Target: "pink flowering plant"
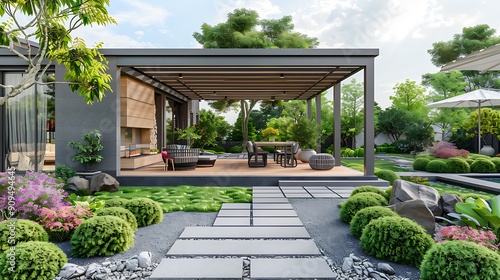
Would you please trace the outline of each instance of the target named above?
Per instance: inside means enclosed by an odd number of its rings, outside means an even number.
[[[469,156],[470,152],[466,150],[462,149],[458,149],[453,143],[442,141],[443,142],[438,142],[434,143],[433,147],[430,148],[430,152],[433,153],[436,158],[444,158],[444,159],[461,156],[459,157],[465,157]]]
[[[40,219],[38,222],[48,233],[51,239],[58,242],[66,240],[70,237],[78,226],[86,219],[92,216],[89,208],[85,206],[76,205],[78,206],[61,206],[55,209],[51,209],[43,207],[40,212]]]
[[[455,240],[470,241],[496,251],[500,250],[498,242],[496,235],[492,231],[488,230],[476,229],[466,226],[447,226],[442,228],[441,228],[439,232],[435,234],[435,238],[436,242],[441,242]]]
[[[15,190],[13,197],[14,205],[13,205],[17,212],[15,217],[26,219],[37,220],[39,216],[40,212],[43,207],[50,208],[56,208],[60,206],[68,205],[68,203],[63,201],[66,195],[63,189],[63,184],[58,184],[54,174],[48,174],[41,172],[27,172],[25,176],[15,176],[15,179],[13,183]],[[2,193],[0,197],[0,207],[1,215],[0,220],[7,219],[5,210],[8,208],[9,198],[7,193]],[[4,186],[8,184],[8,173],[0,173],[0,185]]]

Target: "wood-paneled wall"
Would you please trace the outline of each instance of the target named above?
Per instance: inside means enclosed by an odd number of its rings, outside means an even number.
[[[130,77],[122,76],[120,82],[120,91],[121,95],[120,99],[121,113],[121,127],[144,128],[152,129],[154,125],[155,114],[154,91],[152,87],[145,85]]]

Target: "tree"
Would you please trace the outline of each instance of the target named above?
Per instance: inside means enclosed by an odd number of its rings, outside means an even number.
[[[432,89],[430,93],[430,99],[434,102],[446,99],[464,93],[467,85],[465,78],[460,71],[451,71],[446,73],[442,72],[434,73],[427,73],[422,76],[422,84]],[[446,141],[451,135],[455,131],[460,127],[460,124],[464,117],[465,111],[464,109],[452,108],[437,108],[431,112],[430,117],[432,123],[440,128],[442,132],[441,140]]]
[[[480,24],[472,27],[464,27],[462,30],[462,34],[454,34],[452,40],[433,43],[432,48],[427,51],[431,56],[431,62],[436,66],[440,67],[458,58],[469,54],[475,51],[500,43],[500,36],[495,36],[496,30],[490,27],[486,24]],[[468,91],[483,87],[484,88],[500,88],[500,81],[498,81],[498,71],[490,71],[483,73],[479,73],[479,71],[462,71],[468,84]]]
[[[404,134],[406,128],[412,119],[408,113],[408,112],[398,107],[391,107],[380,112],[379,116],[378,125],[378,131],[387,135],[392,142],[398,141],[400,137]]]
[[[392,96],[390,96],[390,100],[392,100],[392,106],[413,113],[417,113],[423,109],[427,103],[427,98],[425,94],[426,89],[415,82],[408,79],[403,83],[397,83],[393,89],[396,93]]]
[[[431,145],[434,139],[434,131],[432,127],[430,122],[426,122],[422,120],[418,120],[407,127],[405,133],[407,140],[411,141],[413,145],[415,153],[418,149],[422,149],[427,146]]]
[[[196,129],[196,133],[201,137],[199,139],[195,139],[193,146],[203,149],[207,146],[213,146],[217,144],[217,139],[219,138],[218,127],[220,121],[219,119],[223,116],[217,116],[211,111],[206,110],[202,109],[199,116],[199,123],[195,125]]]
[[[481,108],[481,139],[484,141],[483,135],[491,135],[495,136],[500,134],[500,111],[494,110],[490,108]],[[471,112],[467,118],[463,121],[462,126],[467,132],[467,137],[473,137],[478,135],[478,114],[479,110],[474,110],[476,111]]]
[[[227,15],[227,21],[214,26],[204,23],[201,27],[201,32],[194,32],[193,37],[205,48],[311,48],[315,47],[319,44],[317,38],[311,38],[301,33],[293,32],[294,27],[291,16],[286,16],[280,19],[276,19],[260,20],[257,11],[242,8],[235,10]],[[243,139],[243,143],[247,142],[249,130],[248,125],[250,113],[259,101],[257,100],[239,100]],[[225,100],[221,101],[209,102],[210,106],[218,110],[232,108],[238,103],[238,100]]]
[[[356,146],[356,142],[355,137],[361,132],[363,128],[363,108],[364,100],[363,102],[364,93],[363,84],[358,82],[353,78],[350,82],[342,87],[342,102],[341,106],[342,116],[342,131],[346,138],[352,138],[352,147],[355,148]]]
[[[109,0],[62,0],[58,1],[0,1],[0,17],[6,16],[7,20],[0,23],[0,48],[7,49],[27,63],[27,68],[21,82],[16,85],[0,85],[2,87],[7,89],[5,96],[0,98],[0,105],[4,104],[8,99],[18,95],[35,84],[52,83],[54,82],[43,82],[41,78],[55,61],[65,67],[67,71],[64,78],[69,81],[70,88],[84,97],[86,102],[90,104],[103,98],[106,90],[112,90],[109,84],[111,77],[107,72],[107,62],[102,54],[97,50],[102,44],[97,44],[96,48],[87,48],[84,41],[79,38],[72,38],[71,33],[82,26],[99,25],[106,25],[116,23],[114,19],[109,16],[106,8],[109,4]]]

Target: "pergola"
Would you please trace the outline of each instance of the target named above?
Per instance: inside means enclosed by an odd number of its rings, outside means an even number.
[[[109,71],[113,79],[111,86],[114,93],[108,93],[104,100],[91,106],[84,104],[79,96],[69,90],[67,86],[56,85],[56,111],[57,117],[56,162],[64,163],[67,156],[67,142],[79,137],[82,131],[97,128],[109,132],[109,136],[102,134],[106,147],[117,147],[113,151],[107,150],[103,152],[104,161],[99,166],[103,170],[119,176],[120,116],[120,75],[132,76],[181,102],[190,102],[194,100],[215,100],[219,99],[240,100],[307,100],[309,116],[311,116],[311,99],[316,98],[316,119],[320,120],[320,93],[333,87],[334,115],[334,157],[340,158],[340,119],[341,82],[351,76],[363,70],[364,76],[364,147],[374,147],[374,59],[379,53],[379,49],[101,49],[109,62]],[[365,176],[374,176],[374,149],[365,149]],[[56,75],[58,79],[64,76],[64,68],[56,65]]]

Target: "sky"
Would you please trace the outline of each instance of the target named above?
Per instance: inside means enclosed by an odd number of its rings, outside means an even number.
[[[498,30],[497,35],[500,35],[500,2],[496,0],[473,1],[467,0],[420,0],[416,1],[358,0],[186,0],[179,1],[151,0],[110,0],[109,13],[118,21],[117,25],[104,27],[82,28],[73,34],[86,40],[88,46],[98,42],[103,42],[105,48],[202,48],[191,35],[199,30],[203,22],[212,25],[226,21],[228,13],[237,8],[244,8],[256,10],[261,18],[276,19],[288,15],[292,16],[296,31],[318,38],[320,44],[318,48],[378,48],[380,53],[375,60],[375,101],[383,108],[389,107],[391,103],[389,96],[393,94],[393,86],[408,79],[420,83],[422,74],[433,73],[441,70],[430,62],[430,56],[427,52],[435,42],[452,40],[454,34],[460,34],[463,27],[469,27],[479,24],[486,24]],[[359,74],[358,82],[364,78]]]

